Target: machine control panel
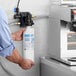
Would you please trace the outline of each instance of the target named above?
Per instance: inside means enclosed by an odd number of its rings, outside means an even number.
[[[76,9],[71,9],[71,19],[72,21],[76,21]]]

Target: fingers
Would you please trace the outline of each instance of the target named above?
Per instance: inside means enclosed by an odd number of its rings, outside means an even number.
[[[30,60],[31,59],[27,59],[29,62],[29,67],[31,67],[35,65],[34,61]]]
[[[21,67],[21,68],[27,70],[27,69],[31,69],[31,65],[25,65],[27,66],[24,65],[22,66]]]
[[[20,67],[23,69],[31,69],[34,64],[34,62],[28,59],[22,59],[24,60],[20,63]]]
[[[32,60],[31,62],[31,66],[35,65],[35,64]]]

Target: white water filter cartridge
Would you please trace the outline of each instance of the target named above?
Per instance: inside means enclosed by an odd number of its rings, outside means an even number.
[[[29,59],[33,61],[34,61],[34,28],[31,26],[27,26],[26,30],[23,35],[23,55],[25,59]]]

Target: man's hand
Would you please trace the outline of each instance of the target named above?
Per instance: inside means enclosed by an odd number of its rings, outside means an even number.
[[[25,30],[23,27],[22,29],[16,32],[12,33],[12,37],[14,41],[21,41],[23,38],[23,34]]]
[[[32,67],[34,64],[34,62],[28,59],[26,59],[22,58],[22,57],[19,53],[17,49],[15,49],[12,54],[11,56],[8,56],[5,58],[12,62],[17,64],[23,69],[28,69],[32,68]]]
[[[34,62],[28,59],[22,59],[24,60],[20,61],[19,66],[23,69],[31,69],[31,68],[34,64]]]

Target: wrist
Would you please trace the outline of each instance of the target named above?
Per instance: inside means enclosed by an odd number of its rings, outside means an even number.
[[[21,65],[24,59],[21,57],[18,62],[18,65]]]

